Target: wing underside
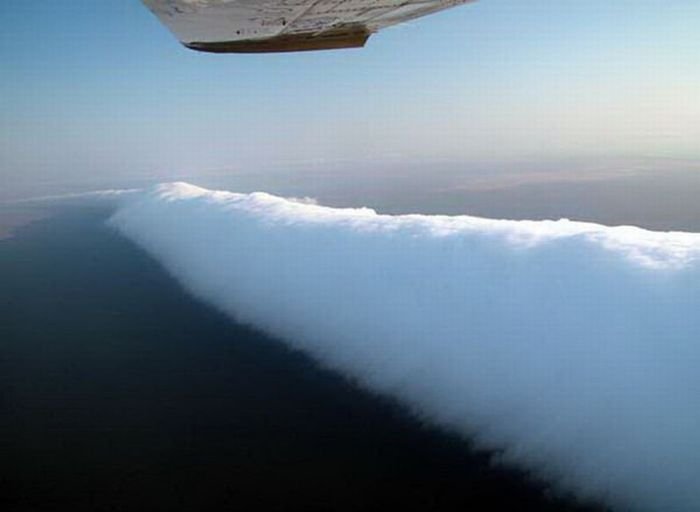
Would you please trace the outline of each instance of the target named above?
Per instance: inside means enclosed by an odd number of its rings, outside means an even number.
[[[385,27],[475,0],[142,0],[149,8],[174,34],[186,46],[194,50],[222,53],[275,52],[361,47],[372,33]]]

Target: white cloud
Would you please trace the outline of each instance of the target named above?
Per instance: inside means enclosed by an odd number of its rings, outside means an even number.
[[[700,234],[652,232],[632,227],[612,227],[568,221],[502,221],[463,216],[382,216],[369,209],[334,209],[257,193],[249,195],[210,191],[178,182],[130,197],[110,222],[157,258],[192,293],[242,322],[253,324],[374,390],[395,397],[425,419],[473,437],[484,446],[502,448],[505,458],[584,495],[602,496],[623,509],[654,510],[700,510]]]

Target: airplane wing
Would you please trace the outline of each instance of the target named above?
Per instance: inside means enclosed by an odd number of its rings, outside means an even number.
[[[362,47],[371,34],[385,27],[475,0],[142,0],[145,5],[155,14],[186,47],[199,51],[219,53],[249,53],[297,51]]]

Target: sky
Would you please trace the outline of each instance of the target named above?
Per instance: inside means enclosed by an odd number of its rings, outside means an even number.
[[[577,157],[629,157],[700,158],[700,32],[700,3],[696,0],[619,0],[613,1],[483,0],[394,27],[374,35],[364,49],[277,55],[208,55],[185,50],[138,0],[3,0],[0,4],[0,76],[0,178],[3,198],[25,194],[33,188],[113,183],[151,176],[172,177],[218,169],[246,169],[252,172],[288,162],[310,162],[448,159],[455,161],[542,160]]]

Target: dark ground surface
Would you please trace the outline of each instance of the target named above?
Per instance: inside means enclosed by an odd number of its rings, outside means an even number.
[[[15,237],[0,242],[0,509],[6,512],[30,511],[213,510],[382,510],[414,508],[420,510],[593,510],[562,500],[552,500],[547,489],[518,472],[490,466],[488,454],[473,451],[464,441],[420,424],[393,403],[364,392],[274,340],[235,323],[186,295],[158,264],[103,224],[104,212],[71,210],[20,228]]]

